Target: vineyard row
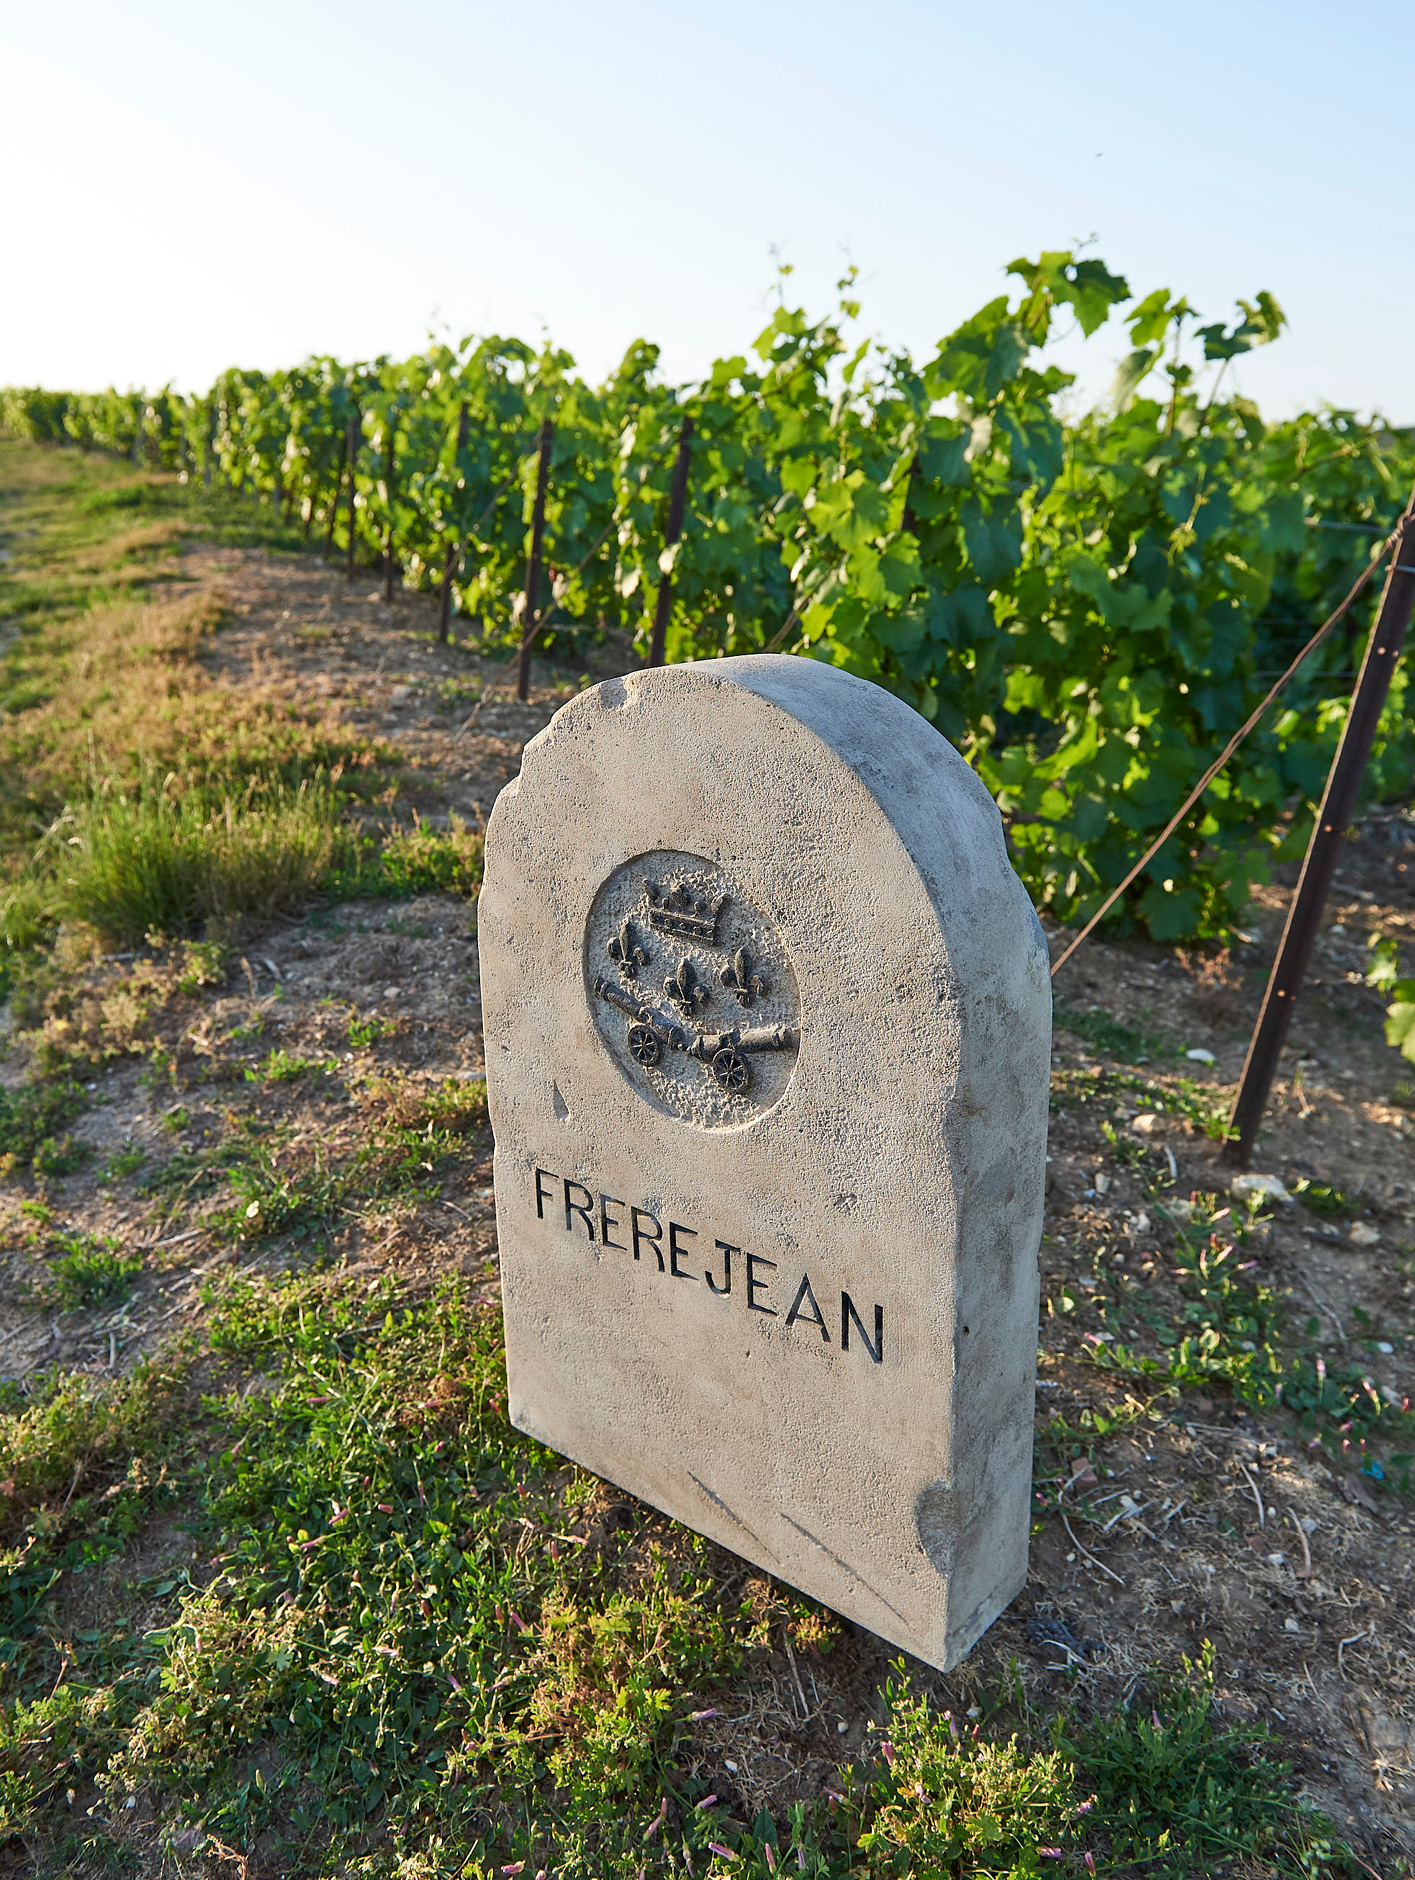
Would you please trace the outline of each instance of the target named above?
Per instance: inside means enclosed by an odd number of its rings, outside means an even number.
[[[1011,266],[1019,291],[994,299],[921,361],[852,336],[859,311],[847,277],[838,309],[820,321],[782,303],[755,345],[686,387],[662,381],[656,348],[638,341],[602,386],[586,385],[566,353],[496,337],[353,365],[318,357],[285,372],[226,371],[206,395],[0,391],[0,427],[10,434],[110,451],[275,505],[328,555],[383,565],[387,582],[441,592],[443,631],[455,611],[486,644],[562,650],[613,630],[630,632],[640,655],[680,660],[774,649],[828,659],[902,695],[955,741],[1007,815],[1014,860],[1038,906],[1071,921],[1097,906],[1391,528],[1415,471],[1415,441],[1380,421],[1329,409],[1268,426],[1238,383],[1243,356],[1279,337],[1284,316],[1266,293],[1214,324],[1163,288],[1139,299],[1097,259],[1052,252]],[[1300,848],[1338,733],[1369,609],[1324,648],[1134,885],[1114,917],[1166,940],[1224,935],[1276,858]],[[1076,326],[1089,338],[1121,324],[1126,352],[1105,408],[1076,415],[1048,346]],[[1376,741],[1368,787],[1384,797],[1408,787],[1415,758],[1399,674]]]

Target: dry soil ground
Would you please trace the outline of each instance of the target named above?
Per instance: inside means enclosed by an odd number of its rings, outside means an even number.
[[[1248,943],[1215,967],[1144,943],[1091,943],[1060,973],[1038,1405],[1039,1475],[1067,1481],[1062,1510],[1040,1514],[1027,1590],[943,1689],[963,1710],[1014,1674],[1038,1702],[1080,1683],[1098,1703],[1120,1699],[1145,1669],[1215,1645],[1222,1711],[1268,1722],[1285,1743],[1303,1787],[1369,1857],[1384,1864],[1415,1847],[1415,1525],[1410,1506],[1323,1454],[1288,1417],[1245,1414],[1224,1388],[1167,1396],[1106,1372],[1095,1355],[1116,1338],[1147,1351],[1142,1309],[1174,1305],[1174,1228],[1161,1210],[1228,1187],[1215,1140],[1153,1097],[1191,1078],[1190,1117],[1230,1096],[1291,885],[1269,888],[1251,914]],[[166,1043],[178,1056],[176,1088],[131,1059],[105,1077],[78,1129],[99,1153],[53,1193],[60,1221],[151,1249],[142,1283],[122,1311],[39,1312],[23,1297],[24,1255],[16,1254],[0,1294],[0,1371],[126,1368],[203,1315],[203,1291],[229,1271],[298,1262],[300,1244],[277,1237],[244,1254],[205,1236],[201,1152],[227,1129],[278,1130],[292,1152],[354,1139],[386,1076],[405,1090],[481,1069],[476,939],[466,903],[432,894],[409,902],[329,907],[249,939],[233,972]],[[1378,1391],[1409,1396],[1415,1371],[1415,1192],[1409,1086],[1381,1033],[1381,1003],[1363,982],[1369,931],[1415,938],[1415,825],[1405,816],[1369,818],[1349,847],[1257,1162],[1292,1185],[1304,1177],[1340,1191],[1335,1213],[1280,1205],[1240,1248],[1248,1272],[1288,1298],[1297,1323],[1315,1315],[1327,1356],[1364,1365]],[[395,745],[410,767],[398,810],[479,822],[517,766],[522,745],[587,677],[583,669],[541,670],[530,704],[518,705],[507,665],[434,643],[432,604],[410,594],[386,605],[376,580],[258,551],[201,548],[187,553],[189,579],[225,590],[235,615],[205,655],[228,680],[317,703]],[[697,1764],[744,1813],[819,1791],[871,1728],[890,1652],[849,1628],[828,1654],[763,1651],[697,1726]],[[481,1134],[435,1201],[347,1220],[335,1237],[347,1266],[421,1296],[452,1266],[496,1289],[489,1140]],[[366,1074],[248,1081],[242,1071],[277,1048]],[[182,1072],[205,1061],[227,1065],[219,1102]],[[123,960],[93,967],[93,985],[121,991],[135,967]],[[612,1528],[621,1496],[605,1488],[595,1518]],[[17,1230],[22,1189],[10,1186],[0,1210]],[[754,1577],[723,1554],[724,1577]]]

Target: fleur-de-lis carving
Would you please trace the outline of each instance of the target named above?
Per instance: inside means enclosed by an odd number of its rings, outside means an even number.
[[[688,1017],[692,1017],[699,1006],[705,1003],[709,996],[708,988],[697,981],[691,959],[685,956],[675,974],[664,981],[664,994]]]
[[[639,942],[638,936],[632,922],[626,917],[618,933],[607,942],[608,956],[618,964],[625,979],[632,980],[636,978],[639,968],[648,965],[651,956]]]
[[[740,1005],[744,1008],[750,1006],[754,998],[765,995],[769,989],[767,983],[757,972],[753,971],[750,959],[745,949],[739,949],[730,964],[724,967],[720,975],[721,984],[734,995]]]

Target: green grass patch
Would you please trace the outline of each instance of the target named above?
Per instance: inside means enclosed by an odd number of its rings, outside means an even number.
[[[369,1084],[367,1095],[393,1126],[407,1137],[435,1143],[438,1138],[456,1138],[486,1125],[489,1120],[485,1076],[445,1078],[430,1086],[376,1082]]]
[[[64,1174],[81,1165],[88,1152],[67,1134],[67,1127],[83,1109],[88,1099],[82,1086],[72,1081],[61,1079],[0,1091],[0,1175],[23,1170],[49,1175]]]
[[[1218,1727],[1213,1713],[1214,1649],[1206,1642],[1197,1664],[1184,1660],[1184,1674],[1156,1677],[1128,1703],[1100,1714],[1079,1728],[1063,1717],[1054,1736],[1094,1794],[1094,1810],[1087,1822],[1088,1835],[1104,1844],[1104,1870],[1136,1871],[1163,1880],[1177,1880],[1226,1871],[1234,1861],[1262,1863],[1264,1871],[1294,1876],[1353,1869],[1337,1851],[1333,1825],[1315,1812],[1291,1804],[1291,1766],[1281,1759],[1280,1747],[1263,1726]]]
[[[135,794],[103,787],[65,813],[57,828],[53,860],[47,875],[52,919],[83,922],[117,946],[137,945],[150,933],[188,935],[211,922],[249,914],[266,918],[301,907],[316,896],[351,844],[334,790],[323,778],[289,789],[279,785],[258,795],[252,787],[241,800],[194,785],[177,790],[151,773]]]
[[[143,1263],[140,1255],[124,1256],[119,1239],[80,1234],[58,1235],[54,1243],[58,1251],[47,1258],[50,1302],[69,1310],[106,1303],[118,1303],[130,1295]]]
[[[1056,1113],[1078,1105],[1095,1105],[1113,1125],[1145,1111],[1180,1117],[1213,1141],[1225,1141],[1228,1134],[1228,1112],[1221,1099],[1217,1104],[1212,1089],[1184,1076],[1172,1076],[1162,1082],[1134,1071],[1085,1067],[1077,1069],[1054,1068],[1051,1074],[1049,1107]]]
[[[202,1199],[216,1192],[224,1179],[225,1161],[222,1152],[179,1151],[147,1175],[140,1185],[141,1191],[174,1203],[181,1198]]]
[[[435,695],[443,706],[450,708],[479,701],[484,694],[484,687],[477,678],[452,676],[441,680],[435,688]]]
[[[105,1165],[100,1178],[106,1185],[122,1180],[135,1173],[144,1165],[147,1159],[146,1151],[135,1148],[120,1152],[110,1157]]]
[[[1249,1277],[1253,1263],[1242,1255],[1256,1222],[1207,1196],[1183,1211],[1166,1208],[1166,1191],[1155,1182],[1146,1201],[1167,1216],[1174,1231],[1173,1266],[1182,1299],[1177,1315],[1158,1313],[1138,1298],[1126,1301],[1120,1312],[1145,1323],[1164,1355],[1151,1359],[1120,1339],[1095,1344],[1088,1360],[1105,1370],[1183,1388],[1226,1387],[1237,1400],[1266,1411],[1285,1408],[1311,1440],[1379,1486],[1407,1495],[1415,1490],[1415,1414],[1400,1397],[1384,1395],[1367,1369],[1344,1354],[1330,1356],[1318,1343],[1319,1321],[1312,1317],[1297,1329],[1279,1290]],[[1363,1329],[1375,1335],[1368,1318]]]
[[[1302,1178],[1294,1185],[1292,1193],[1310,1212],[1326,1218],[1341,1217],[1349,1219],[1361,1212],[1361,1204],[1357,1198],[1334,1184]]]
[[[239,1122],[217,1147],[178,1152],[143,1179],[143,1191],[162,1200],[170,1215],[180,1202],[217,1198],[220,1205],[205,1218],[210,1230],[223,1238],[257,1243],[285,1236],[308,1243],[351,1207],[417,1203],[436,1193],[439,1177],[468,1157],[467,1136],[486,1125],[487,1112],[484,1080],[450,1078],[427,1087],[394,1081],[372,1084],[365,1093],[364,1130],[351,1148],[335,1155],[321,1143],[292,1142],[284,1129],[269,1130],[255,1117]]]
[[[1067,1707],[1050,1723],[995,1691],[977,1722],[940,1712],[900,1673],[889,1685],[872,1746],[822,1799],[741,1822],[690,1768],[692,1713],[730,1692],[754,1648],[794,1633],[798,1653],[831,1646],[829,1619],[796,1594],[732,1592],[710,1543],[632,1504],[591,1542],[586,1521],[598,1485],[509,1427],[498,1316],[452,1288],[416,1310],[312,1276],[271,1291],[239,1283],[214,1319],[206,1396],[182,1409],[191,1362],[98,1387],[72,1379],[33,1405],[0,1408],[0,1471],[13,1480],[0,1559],[0,1822],[24,1838],[39,1872],[83,1871],[101,1857],[131,1863],[146,1806],[193,1857],[270,1838],[279,1871],[300,1880],[342,1872],[479,1876],[544,1869],[562,1880],[803,1873],[827,1880],[1139,1870],[1173,1880],[1245,1857],[1282,1876],[1349,1873],[1326,1822],[1294,1801],[1290,1773],[1261,1729],[1225,1730],[1214,1719],[1209,1661],[1093,1720]],[[76,1627],[66,1616],[75,1567],[110,1618]],[[164,1558],[135,1571],[155,1524],[177,1516]],[[68,1808],[68,1789],[97,1797],[93,1815]]]
[[[83,1168],[92,1156],[92,1150],[88,1145],[75,1141],[72,1136],[65,1134],[55,1138],[47,1138],[39,1143],[31,1160],[31,1172],[39,1178],[60,1179]]]
[[[479,891],[483,870],[483,838],[453,814],[446,829],[436,829],[418,820],[411,829],[396,830],[381,842],[364,841],[356,858],[334,870],[327,884],[328,896],[336,900],[375,897],[403,898],[436,890],[472,898]]]
[[[253,787],[269,810],[277,794],[293,795],[305,777],[342,778],[341,799],[383,796],[393,753],[356,733],[332,728],[319,712],[219,686],[199,657],[203,645],[226,624],[230,610],[216,590],[191,587],[178,550],[190,536],[249,540],[261,512],[225,495],[210,503],[175,479],[78,451],[46,449],[0,439],[0,487],[9,555],[0,565],[0,614],[18,629],[0,652],[0,693],[7,715],[0,733],[0,876],[0,930],[11,947],[31,946],[68,915],[59,904],[68,877],[79,899],[96,899],[99,930],[115,924],[140,940],[139,917],[102,877],[117,850],[136,862],[142,898],[154,895],[154,872],[168,877],[154,919],[162,932],[191,931],[190,906],[232,874],[231,854],[199,868],[205,888],[172,882],[171,837],[179,835],[184,849],[213,849],[213,831],[201,827],[227,798],[244,810]],[[190,799],[184,819],[137,814],[136,833],[111,799],[147,811],[152,771]],[[66,809],[67,870],[33,865],[35,843]],[[321,872],[355,861],[359,846],[351,837]],[[236,866],[238,898],[253,892],[247,868]],[[241,528],[224,527],[244,512]]]
[[[396,1021],[373,1015],[362,1015],[352,1011],[349,1016],[347,1036],[350,1047],[355,1050],[367,1049],[383,1038],[393,1035],[397,1029]]]
[[[194,487],[113,460],[0,439],[0,484],[15,550],[0,567],[0,615],[19,623],[18,637],[0,656],[0,701],[5,711],[0,789],[0,936],[8,969],[66,928],[90,928],[114,949],[136,948],[150,934],[193,936],[247,916],[265,919],[306,909],[321,899],[412,895],[436,889],[472,897],[481,881],[481,839],[455,818],[442,830],[420,823],[377,838],[361,831],[348,813],[355,802],[383,796],[396,754],[357,735],[333,732],[314,714],[215,687],[198,656],[203,642],[224,625],[226,605],[214,594],[163,589],[182,573],[176,551],[189,535],[294,546],[297,540],[265,507],[225,493],[209,499]]]
[[[246,1080],[270,1083],[280,1083],[298,1080],[310,1074],[330,1070],[331,1060],[306,1058],[289,1052],[283,1047],[276,1047],[257,1067],[245,1069]]]
[[[266,503],[256,504],[223,488],[207,492],[199,481],[183,483],[175,476],[135,467],[121,459],[72,449],[46,448],[0,436],[0,485],[14,552],[9,567],[0,566],[0,605],[39,620],[62,619],[152,580],[152,555],[187,537],[229,545],[291,551],[301,547],[301,536]]]
[[[228,1147],[225,1156],[228,1182],[235,1201],[215,1222],[217,1231],[257,1242],[282,1234],[304,1234],[330,1220],[345,1201],[350,1189],[350,1167],[332,1164],[317,1145],[311,1157],[282,1163],[281,1151],[250,1136]]]
[[[371,1087],[372,1127],[366,1139],[345,1156],[331,1157],[320,1144],[292,1146],[278,1137],[268,1141],[249,1123],[222,1147],[218,1158],[198,1159],[202,1172],[215,1183],[218,1160],[233,1199],[210,1221],[214,1232],[253,1242],[286,1235],[307,1240],[348,1207],[424,1201],[435,1194],[439,1174],[466,1157],[465,1136],[486,1124],[485,1083],[451,1079],[421,1091],[393,1085]]]
[[[1175,1042],[1165,1035],[1146,1033],[1127,1025],[1099,1006],[1083,1010],[1058,1004],[1053,1011],[1053,1025],[1081,1038],[1091,1047],[1116,1060],[1134,1064],[1174,1055],[1176,1050]]]
[[[12,957],[33,948],[62,923],[82,924],[116,947],[134,947],[153,936],[192,936],[209,927],[226,928],[244,915],[265,919],[302,910],[321,898],[404,897],[436,890],[474,897],[481,880],[483,839],[455,820],[446,831],[419,825],[378,842],[359,836],[345,814],[346,802],[335,777],[322,775],[294,784],[248,785],[239,795],[199,782],[180,783],[151,771],[133,791],[105,783],[63,811],[25,873],[0,901],[0,937]],[[191,990],[210,982],[204,963],[195,959],[188,974]],[[226,950],[215,935],[204,944],[223,973]]]

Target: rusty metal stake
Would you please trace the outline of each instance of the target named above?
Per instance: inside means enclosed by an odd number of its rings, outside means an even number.
[[[448,643],[450,628],[451,590],[453,577],[461,549],[460,537],[454,537],[446,546],[444,572],[441,586],[440,605],[439,643]],[[454,455],[454,470],[467,441],[469,415],[467,401],[462,401],[460,408]]]
[[[324,562],[329,562],[333,558],[334,539],[338,510],[342,494],[342,483],[344,467],[342,459],[335,464],[335,481],[329,504],[325,545],[323,555]]]
[[[1414,491],[1397,531],[1393,556],[1338,748],[1333,762],[1252,1039],[1231,1117],[1223,1159],[1242,1168],[1249,1168],[1259,1126],[1318,930],[1321,914],[1356,802],[1379,720],[1415,605],[1415,495]]]
[[[673,546],[681,539],[693,430],[692,419],[685,414],[681,422],[670,494],[669,512],[665,534],[665,551]],[[664,665],[666,632],[671,611],[673,584],[672,572],[661,572],[647,664],[652,667]]]
[[[545,508],[554,425],[548,417],[541,422],[539,437],[539,457],[532,526],[532,540],[528,560],[518,675],[517,697],[522,702],[528,701],[533,643],[537,622],[536,598],[540,575]]]
[[[353,579],[355,560],[356,461],[361,424],[360,416],[356,413],[348,419],[346,433],[346,454],[348,474],[347,519],[348,533],[346,579]]]
[[[395,402],[387,424],[384,485],[386,497],[386,511],[384,545],[384,603],[392,604],[394,596],[394,555],[393,502],[397,406]]]

